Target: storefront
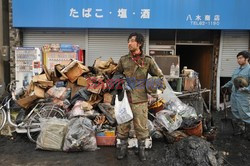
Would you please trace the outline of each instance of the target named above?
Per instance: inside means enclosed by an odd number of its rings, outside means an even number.
[[[81,49],[86,50],[86,55],[85,64],[92,65],[95,59],[99,57],[106,60],[111,57],[117,62],[120,56],[125,54],[128,52],[127,45],[127,38],[130,33],[136,31],[141,33],[145,36],[148,36],[146,30],[120,29],[61,29],[50,29],[44,28],[46,29],[23,29],[23,46],[28,47],[41,47],[45,44],[52,43],[63,43],[79,45]]]
[[[120,56],[127,53],[127,38],[130,33],[136,31],[142,33],[146,39],[144,50],[148,55],[156,47],[162,49],[166,55],[179,55],[180,59],[180,68],[186,66],[193,69],[199,73],[202,86],[204,88],[212,89],[215,96],[219,94],[220,77],[228,77],[233,69],[231,63],[236,66],[234,59],[236,52],[249,49],[249,38],[250,20],[247,8],[250,4],[247,0],[239,2],[235,0],[228,1],[222,0],[216,2],[212,2],[208,0],[203,0],[192,2],[188,0],[171,0],[147,1],[133,1],[129,2],[124,0],[114,1],[102,1],[92,0],[83,2],[79,0],[73,1],[63,0],[55,0],[52,2],[48,0],[33,1],[31,0],[13,0],[13,27],[21,29],[23,35],[22,46],[42,47],[44,44],[53,43],[69,43],[79,45],[81,49],[84,49],[86,57],[85,63],[91,66],[96,58],[101,57],[105,60],[111,57],[117,62]]]

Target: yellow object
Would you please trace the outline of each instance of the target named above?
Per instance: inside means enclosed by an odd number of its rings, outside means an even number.
[[[105,136],[115,136],[115,131],[114,130],[112,131],[108,130],[104,132],[105,134]]]
[[[158,100],[149,106],[149,109],[152,109],[157,108],[161,106],[167,102],[165,100],[161,98],[161,99]]]

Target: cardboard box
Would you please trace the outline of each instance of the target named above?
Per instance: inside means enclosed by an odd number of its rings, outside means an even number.
[[[110,74],[115,72],[117,66],[116,62],[115,64],[112,58],[108,58],[110,59],[107,61],[103,61],[99,58],[97,58],[94,63],[94,67],[98,72],[103,73]]]
[[[75,84],[70,82],[69,80],[66,87],[66,88],[70,88],[71,90],[71,98],[82,88],[84,87],[76,85]]]
[[[48,81],[47,78],[46,74],[41,74],[39,75],[35,75],[33,78],[33,82],[46,81]]]
[[[78,78],[79,77],[87,70],[85,66],[79,63],[76,63],[73,67],[68,70],[65,74],[72,83],[76,81]]]
[[[77,79],[77,85],[84,86],[84,87],[88,86],[88,80],[85,78],[81,76]]]
[[[34,90],[34,85],[33,81],[31,81],[27,88],[26,92],[25,92],[24,96],[29,96]]]
[[[21,99],[17,100],[17,103],[22,107],[27,109],[36,99],[37,99],[39,98],[35,95],[30,95],[32,96],[27,96]]]
[[[33,81],[34,83],[38,83],[42,86],[41,87],[45,88],[54,86],[53,85],[53,81],[48,81],[46,74],[40,74],[42,75],[37,75],[33,77]]]
[[[92,105],[100,103],[102,100],[103,99],[102,96],[101,96],[97,94],[91,94],[90,99],[89,98],[88,103]]]
[[[109,93],[104,93],[104,94],[103,98],[104,96],[103,103],[109,103],[110,104],[112,100],[113,97],[114,96]]]
[[[197,90],[196,79],[197,78],[186,78],[188,77],[184,78],[183,83],[183,87],[185,91],[191,91],[189,92],[196,91]]]
[[[56,64],[58,65],[55,65],[55,69],[54,73],[55,77],[61,78],[59,79],[61,80],[65,80],[69,78],[62,72],[64,66],[60,64]]]
[[[53,81],[40,81],[38,82],[42,88],[46,88],[51,87],[54,85]]]
[[[100,94],[102,89],[104,85],[102,84],[94,83],[90,83],[88,87],[87,86],[87,90],[95,94]]]
[[[51,71],[49,70],[48,69],[46,65],[43,65],[43,69],[45,73],[48,80],[51,81],[52,80],[51,75]]]
[[[34,89],[35,96],[37,96],[39,98],[44,98],[45,97],[45,93],[44,89],[41,88],[37,86],[35,86]]]

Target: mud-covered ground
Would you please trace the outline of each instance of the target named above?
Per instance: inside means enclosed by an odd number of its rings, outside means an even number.
[[[216,139],[213,143],[214,147],[216,148],[225,154],[224,159],[224,161],[225,165],[234,166],[250,166],[250,141],[249,141],[243,136],[232,136],[233,131],[229,121],[227,122],[220,120],[224,118],[224,116],[223,112],[219,112],[214,115],[215,121],[215,125],[216,125],[218,129],[218,133]],[[231,119],[232,115],[229,111],[229,119],[230,117]],[[248,129],[248,132],[250,132],[250,129]]]
[[[147,151],[147,161],[141,163],[138,158],[139,157],[134,154],[134,150],[130,150],[127,158],[120,161],[116,160],[115,155],[115,147],[102,147],[98,150],[93,152],[76,152],[72,153],[58,152],[44,151],[35,149],[35,144],[32,144],[25,135],[19,135],[14,138],[7,138],[0,135],[0,165],[98,165],[110,165],[108,166],[119,165],[121,166],[126,165],[163,165],[160,161],[167,155],[166,153],[171,151],[165,149],[174,146],[165,143],[164,141],[154,141],[152,149]],[[222,112],[214,114],[214,116],[216,125],[218,129],[218,133],[215,141],[213,141],[214,148],[224,154],[224,165],[246,166],[250,166],[250,142],[241,137],[235,137],[231,136],[231,130],[220,131],[222,125],[220,120],[222,116]],[[169,165],[166,162],[164,165]]]

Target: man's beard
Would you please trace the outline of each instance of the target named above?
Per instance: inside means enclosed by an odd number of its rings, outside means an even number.
[[[133,48],[129,48],[130,53],[131,52],[134,52],[138,49]]]

